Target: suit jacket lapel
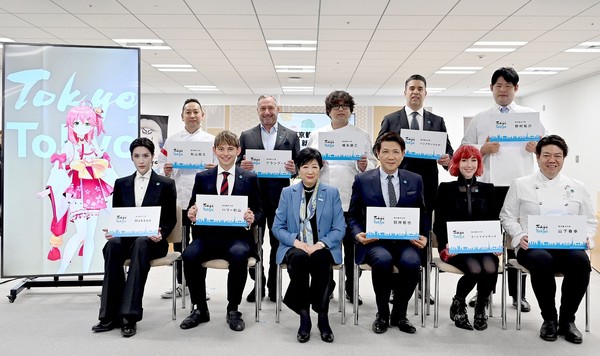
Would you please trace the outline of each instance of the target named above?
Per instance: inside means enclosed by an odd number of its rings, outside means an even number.
[[[274,150],[278,150],[281,145],[287,138],[287,130],[281,125],[277,124],[277,134],[275,143],[274,148]]]
[[[253,134],[252,136],[255,141],[255,145],[254,146],[258,148],[263,150],[265,149],[262,140],[260,123],[257,127],[256,126],[252,132]]]
[[[400,115],[399,119],[400,123],[400,130],[403,129],[408,129],[410,128],[409,123],[407,117],[405,108],[404,107],[401,111],[400,109]]]
[[[292,224],[295,224],[296,229],[299,233],[300,210],[299,209],[302,197],[301,196],[303,191],[300,184],[295,184],[292,188],[292,193],[291,197],[292,199],[290,207],[292,209],[293,219]],[[292,228],[290,231],[294,231]]]
[[[431,126],[432,128],[430,114],[429,112],[424,110],[423,119],[423,130],[431,131]]]
[[[146,191],[144,197],[142,201],[142,206],[152,206],[158,203],[161,190],[161,184],[158,180],[157,175],[154,171],[152,171]]]
[[[319,224],[321,217],[323,213],[324,205],[327,193],[325,187],[324,187],[320,185],[319,187],[319,191],[312,194],[318,194],[317,197],[317,204],[316,208],[317,218],[317,226],[319,226]]]
[[[124,207],[136,207],[135,200],[135,188],[134,184],[136,173],[135,173],[125,178],[123,185],[124,184],[122,191],[122,201]]]
[[[374,174],[372,175],[370,184],[371,186],[371,190],[373,193],[374,198],[377,200],[377,206],[383,207],[387,206],[386,205],[383,195],[380,179],[380,173],[379,169],[375,169],[377,170],[374,170]]]
[[[246,182],[247,181],[243,178],[242,169],[243,168],[237,167],[236,166],[235,173],[233,190],[231,191],[231,195],[248,195],[246,191],[244,186]]]

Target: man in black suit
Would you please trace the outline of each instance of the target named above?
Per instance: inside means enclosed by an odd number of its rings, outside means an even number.
[[[248,259],[254,252],[253,236],[251,230],[244,227],[192,226],[192,242],[183,253],[184,272],[189,288],[191,301],[194,306],[190,314],[179,326],[183,329],[188,329],[210,320],[210,316],[206,300],[206,269],[201,263],[215,259],[225,259],[230,264],[227,285],[227,296],[228,302],[226,320],[232,330],[241,332],[246,327],[238,309],[247,277],[247,267]],[[216,167],[197,173],[188,209],[188,218],[195,223],[197,211],[196,198],[198,194],[211,195],[235,195],[248,197],[248,208],[244,214],[244,219],[250,227],[260,221],[262,214],[259,185],[256,174],[235,166],[236,159],[240,152],[240,145],[237,136],[228,130],[219,133],[215,138],[213,151],[219,162]]]
[[[92,327],[93,331],[98,332],[109,331],[121,325],[121,332],[124,337],[130,337],[136,334],[136,322],[141,321],[143,312],[142,303],[143,295],[151,260],[163,257],[167,254],[168,246],[166,238],[174,228],[177,220],[175,183],[172,179],[160,176],[151,169],[153,160],[154,144],[148,138],[137,138],[130,145],[131,158],[136,168],[136,173],[126,177],[117,179],[114,186],[112,204],[113,208],[122,207],[161,206],[161,210],[158,236],[124,237],[114,237],[106,232],[105,236],[107,241],[103,249],[105,264],[105,271],[102,289],[99,317],[100,322]],[[123,266],[126,259],[131,260],[126,280],[123,271]]]
[[[252,161],[246,158],[246,149],[273,150],[288,150],[292,152],[291,159],[285,163],[285,167],[290,173],[295,174],[294,160],[300,149],[299,139],[296,132],[285,127],[277,122],[277,117],[279,110],[277,103],[274,97],[270,95],[261,95],[258,100],[257,108],[260,124],[243,132],[240,136],[241,153],[237,160],[237,164],[244,169],[250,171],[254,169]],[[261,198],[263,205],[264,218],[259,222],[262,234],[266,223],[269,230],[270,254],[267,286],[269,290],[267,295],[271,301],[275,303],[276,289],[276,270],[277,266],[275,261],[276,253],[279,243],[271,231],[275,215],[282,189],[290,185],[289,179],[283,178],[260,178]],[[255,294],[253,289],[246,298],[248,302],[255,302]],[[250,273],[251,278],[255,280],[255,270],[251,268]],[[266,279],[263,274],[263,289],[261,295],[265,297],[264,284]]]
[[[374,150],[381,163],[379,168],[357,174],[353,184],[347,222],[357,243],[355,259],[357,264],[368,263],[372,268],[372,276],[378,312],[372,328],[375,333],[385,333],[390,325],[399,327],[402,332],[415,333],[416,329],[406,317],[408,302],[419,280],[421,263],[420,258],[421,252],[427,244],[430,223],[423,199],[423,181],[419,175],[399,168],[404,157],[405,142],[396,132],[390,132],[381,136],[374,145]],[[377,207],[412,207],[420,209],[419,230],[420,237],[415,240],[380,240],[376,238],[366,238],[366,211],[368,206]],[[389,309],[388,300],[391,290],[395,293],[391,315]],[[399,273],[393,277],[393,267],[398,268]]]
[[[426,87],[426,79],[420,75],[416,74],[411,76],[406,80],[404,93],[406,98],[406,105],[402,109],[385,116],[382,122],[380,131],[377,138],[388,132],[394,132],[401,134],[401,129],[407,129],[446,132],[446,126],[443,118],[423,109],[423,104],[427,94]],[[438,164],[447,169],[454,151],[448,137],[446,145],[446,154],[440,158],[437,162],[429,159],[411,158],[404,158],[400,167],[414,173],[420,174],[423,180],[424,188],[425,204],[431,217],[438,185]],[[413,126],[415,120],[418,127]]]

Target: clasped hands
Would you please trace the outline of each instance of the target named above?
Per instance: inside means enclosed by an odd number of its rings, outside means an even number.
[[[247,223],[249,227],[250,226],[254,223],[255,219],[255,215],[254,214],[250,208],[246,208],[248,209],[244,212],[244,219]],[[194,205],[188,209],[187,215],[191,222],[194,224],[196,220],[196,216],[198,211],[198,209],[196,205]]]
[[[319,243],[311,245],[308,244],[299,240],[294,240],[294,247],[304,251],[309,255],[310,255],[316,251],[325,248]]]
[[[380,240],[377,238],[367,238],[365,232],[361,232],[355,236],[356,240],[360,243],[364,245]],[[428,239],[424,236],[420,235],[418,239],[413,240],[409,240],[413,245],[420,249],[424,249],[427,245],[427,241]]]

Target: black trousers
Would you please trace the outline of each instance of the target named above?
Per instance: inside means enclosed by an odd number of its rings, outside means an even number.
[[[239,239],[223,237],[207,237],[194,239],[190,245],[186,248],[182,255],[186,280],[189,290],[192,304],[195,304],[200,310],[208,310],[206,299],[206,274],[207,270],[201,263],[214,259],[224,259],[228,261],[229,265],[229,270],[227,284],[227,289],[228,311],[235,310],[240,303],[247,278],[247,265],[251,252],[250,244],[247,238]]]
[[[146,237],[125,237],[123,238],[113,238],[108,240],[103,249],[105,274],[103,280],[99,318],[102,322],[119,321],[122,316],[131,322],[141,321],[143,314],[142,301],[145,285],[150,267],[150,260],[163,257],[167,254],[168,246],[165,240],[155,242]],[[126,279],[123,266],[126,259],[131,259]]]
[[[517,256],[518,262],[527,268],[531,274],[531,283],[544,320],[557,320],[557,312],[555,304],[556,282],[554,274],[558,272],[564,275],[561,292],[560,318],[558,319],[562,324],[575,320],[575,314],[584,295],[589,283],[591,268],[590,261],[585,251],[581,250],[543,249],[519,249]]]
[[[265,225],[268,227],[269,233],[270,252],[269,257],[268,279],[265,278],[264,271],[262,278],[263,287],[264,289],[265,283],[269,290],[269,295],[275,295],[276,287],[276,276],[277,270],[276,255],[279,244],[279,239],[278,241],[272,232],[272,226],[274,221],[276,209],[278,207],[270,207],[263,203],[263,212],[265,217],[259,224],[259,226],[264,239]],[[249,274],[252,280],[255,280],[256,271],[254,267],[249,269]],[[260,256],[262,260],[264,256]],[[263,262],[263,268],[265,265]]]
[[[320,249],[309,255],[304,250],[293,247],[288,250],[285,256],[284,262],[287,266],[288,273],[290,277],[290,282],[283,301],[290,309],[299,314],[301,310],[309,310],[311,304],[313,310],[318,313],[328,313],[331,280],[333,276],[332,266],[334,262],[331,254],[328,249]]]
[[[465,274],[458,280],[456,291],[456,296],[463,299],[465,298],[477,284],[477,292],[479,297],[483,300],[487,299],[493,290],[497,282],[498,272],[499,258],[493,254],[489,253],[482,253],[480,254],[459,254],[450,258],[447,262],[459,269]]]
[[[363,263],[369,264],[372,269],[372,278],[378,312],[380,317],[384,319],[388,318],[390,314],[389,307],[389,298],[391,290],[394,290],[395,296],[393,303],[393,307],[392,314],[400,318],[406,317],[408,303],[420,279],[421,253],[419,249],[414,246],[408,241],[380,241],[367,245],[367,251]],[[393,270],[394,265],[398,268],[399,273],[394,275]]]

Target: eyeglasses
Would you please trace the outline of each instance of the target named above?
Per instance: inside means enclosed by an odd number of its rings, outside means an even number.
[[[331,107],[333,108],[331,109],[336,110],[346,110],[350,108],[349,105],[335,105]]]

